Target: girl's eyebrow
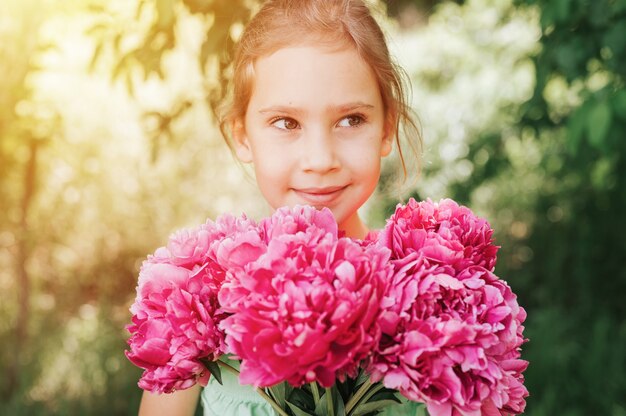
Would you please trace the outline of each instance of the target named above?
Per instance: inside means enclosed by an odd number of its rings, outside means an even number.
[[[338,105],[334,106],[329,106],[327,109],[328,112],[342,112],[340,113],[348,112],[356,110],[368,110],[376,108],[374,105],[364,102],[358,101]],[[257,112],[262,113],[289,113],[293,114],[298,115],[305,113],[303,109],[296,107],[280,105],[271,106],[262,108]]]
[[[303,110],[296,107],[280,105],[274,105],[276,106],[271,106],[263,108],[262,108],[257,112],[262,113],[292,113],[298,115],[303,113],[304,111]]]
[[[357,110],[368,110],[373,109],[376,107],[374,105],[364,102],[353,102],[351,103],[343,104],[338,106],[330,107],[330,109],[340,112],[347,112]]]

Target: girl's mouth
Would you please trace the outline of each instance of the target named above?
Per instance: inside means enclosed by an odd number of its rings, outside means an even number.
[[[343,186],[320,187],[298,188],[292,188],[293,191],[308,204],[313,206],[330,204],[338,198],[349,185],[341,185]]]

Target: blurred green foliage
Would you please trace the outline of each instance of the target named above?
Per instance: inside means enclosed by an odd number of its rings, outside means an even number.
[[[515,9],[539,11],[541,32],[540,49],[533,57],[535,84],[532,97],[501,112],[516,119],[504,130],[495,130],[487,125],[467,139],[467,159],[474,161],[472,174],[463,179],[448,182],[449,196],[473,207],[480,206],[495,226],[498,241],[502,247],[496,272],[511,283],[528,313],[526,336],[531,340],[524,348],[524,356],[531,364],[526,374],[529,393],[527,412],[533,415],[581,415],[594,414],[621,415],[626,413],[626,311],[622,297],[626,290],[626,223],[621,216],[626,210],[626,119],[624,112],[626,63],[626,2],[570,0],[546,1],[518,0]]]
[[[258,3],[254,1],[142,0],[136,2],[93,0],[86,2],[29,0],[0,3],[0,227],[0,288],[11,295],[0,302],[0,363],[0,415],[122,415],[135,413],[141,393],[135,385],[140,373],[122,355],[139,260],[163,243],[168,233],[184,225],[193,225],[228,209],[255,212],[259,197],[250,193],[215,129],[212,113],[222,98],[229,75],[228,58],[240,30]],[[501,250],[496,272],[510,283],[528,312],[524,357],[532,363],[526,373],[529,396],[527,415],[626,415],[626,310],[621,298],[626,291],[626,222],[620,217],[626,210],[626,0],[538,0],[445,2],[408,0],[389,2],[387,28],[397,38],[417,42],[404,50],[414,86],[415,109],[424,116],[426,150],[423,176],[408,193],[419,198],[448,196],[470,206],[493,223]],[[64,47],[62,28],[79,21],[77,38],[91,40],[76,72],[67,75],[73,87],[56,89],[64,58],[81,50],[79,40]],[[378,226],[391,211],[399,197],[381,192],[368,214]],[[429,24],[401,32],[393,24],[418,11]],[[47,95],[37,78],[50,77]],[[383,178],[383,187],[392,177],[389,165]]]
[[[623,218],[626,205],[626,0],[589,2],[580,0],[535,1],[519,1],[520,7],[539,6],[541,10],[542,49],[535,58],[536,84],[533,96],[522,108],[520,128],[529,128],[544,150],[538,167],[544,172],[544,182],[533,208],[535,220],[527,241],[534,254],[532,263],[517,271],[520,294],[529,311],[527,333],[531,340],[526,353],[532,364],[528,371],[528,386],[533,394],[528,406],[533,414],[563,414],[572,415],[595,414],[617,415],[626,414],[626,307],[622,298],[626,290],[626,222]],[[565,102],[553,91],[558,84],[571,98]]]

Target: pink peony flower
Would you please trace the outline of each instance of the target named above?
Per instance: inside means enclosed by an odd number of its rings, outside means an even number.
[[[491,230],[486,222],[475,217],[470,210],[446,199],[437,205],[429,201],[420,203],[411,200],[407,206],[399,206],[378,239],[381,243],[391,249],[395,275],[382,303],[381,342],[371,358],[370,369],[373,381],[382,380],[385,387],[397,389],[409,399],[426,403],[431,416],[496,414],[493,409],[511,413],[522,413],[528,393],[524,387],[522,374],[528,362],[520,360],[520,347],[524,341],[522,323],[526,316],[507,284],[491,272],[495,264],[497,247],[492,245]]]
[[[338,236],[338,226],[334,218],[328,209],[317,210],[309,206],[296,206],[294,207],[284,207],[277,209],[273,215],[261,221],[259,227],[266,243],[268,243],[276,237],[283,235],[296,235],[300,233],[316,232],[329,233],[335,236]]]
[[[378,342],[380,331],[378,325],[380,301],[390,278],[389,250],[375,245],[364,246],[347,238],[338,238],[334,220],[329,210],[318,211],[308,207],[277,210],[274,215],[259,224],[267,240],[266,251],[255,261],[228,273],[219,295],[219,299],[225,310],[233,314],[220,323],[227,335],[226,340],[229,350],[242,360],[240,382],[257,386],[270,386],[286,380],[295,387],[315,380],[327,388],[347,374],[354,375],[360,363]]]
[[[398,205],[395,212],[387,221],[387,225],[379,238],[380,242],[391,249],[395,258],[403,257],[412,252],[418,251],[431,261],[454,266],[456,270],[461,270],[471,265],[478,265],[490,270],[494,269],[498,247],[493,244],[492,236],[493,231],[486,220],[476,217],[467,207],[461,206],[449,199],[442,200],[438,203],[434,203],[430,200],[418,202],[411,198],[405,206]]]
[[[215,258],[213,251],[223,238],[237,232],[243,232],[256,228],[256,223],[245,216],[237,217],[227,214],[225,214],[217,218],[215,222],[208,219],[206,223],[192,229],[182,229],[175,232],[169,237],[168,244],[164,247],[158,248],[152,258],[156,261],[170,263],[179,266],[189,268],[196,264],[202,263],[208,257]]]
[[[161,393],[191,387],[203,373],[205,369],[200,359],[215,360],[222,354],[225,347],[223,333],[217,325],[226,316],[219,308],[217,301],[217,293],[210,288],[216,286],[212,276],[204,266],[193,271],[181,268],[176,271],[178,276],[186,272],[186,280],[174,282],[168,286],[151,286],[153,290],[134,303],[131,309],[134,313],[131,324],[127,328],[131,334],[129,341],[130,349],[126,354],[130,361],[145,370],[138,385],[143,389]]]
[[[189,388],[197,382],[202,381],[205,370],[202,360],[215,361],[225,351],[224,334],[218,324],[226,317],[226,313],[220,308],[217,296],[225,275],[225,267],[216,260],[222,242],[234,235],[256,232],[256,224],[243,217],[222,216],[215,222],[210,221],[194,229],[178,231],[171,236],[167,246],[160,248],[143,263],[139,277],[136,300],[130,309],[133,314],[132,323],[127,328],[131,334],[129,341],[130,349],[126,354],[130,361],[145,370],[139,382],[141,388],[160,393]]]

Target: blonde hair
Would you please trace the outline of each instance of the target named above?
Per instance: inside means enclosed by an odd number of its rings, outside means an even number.
[[[401,128],[418,164],[421,136],[418,123],[408,103],[408,78],[405,72],[392,61],[383,32],[366,5],[360,0],[269,0],[264,3],[259,11],[250,21],[243,32],[235,51],[230,97],[225,102],[220,112],[219,121],[220,129],[229,147],[233,148],[228,129],[232,122],[243,119],[253,90],[254,74],[254,63],[258,58],[269,55],[279,49],[296,44],[311,43],[339,47],[352,46],[372,69],[377,80],[383,101],[387,128],[393,128],[405,179],[407,175],[407,169],[401,146],[400,132]]]

